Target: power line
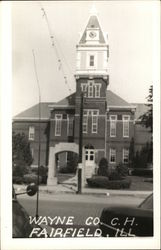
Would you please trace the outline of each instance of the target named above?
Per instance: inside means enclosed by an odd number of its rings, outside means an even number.
[[[68,83],[68,80],[64,70],[62,62],[60,58],[58,50],[56,45],[54,36],[53,36],[51,28],[49,22],[47,15],[44,8],[43,8],[41,3],[40,2],[41,6],[41,9],[43,13],[43,18],[44,16],[47,24],[47,25],[49,33],[52,46],[55,50],[56,55],[59,66],[58,65],[58,70],[61,70],[64,80],[65,84],[67,87],[70,94],[71,94],[71,89]]]

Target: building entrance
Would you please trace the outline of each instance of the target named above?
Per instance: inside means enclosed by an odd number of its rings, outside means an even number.
[[[89,145],[87,146],[85,146],[85,175],[86,179],[91,178],[95,171],[95,151],[93,146]]]

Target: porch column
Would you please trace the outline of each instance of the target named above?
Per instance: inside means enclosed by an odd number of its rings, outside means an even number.
[[[54,147],[50,147],[49,154],[49,161],[48,170],[48,174],[47,185],[50,186],[57,185],[56,169],[55,153]]]

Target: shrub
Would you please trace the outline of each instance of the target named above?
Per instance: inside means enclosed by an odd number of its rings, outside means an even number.
[[[109,181],[108,186],[109,189],[129,189],[131,184],[131,181],[129,180],[117,180],[113,181]]]
[[[22,184],[23,182],[23,177],[17,176],[13,176],[12,180],[13,182],[13,184]]]
[[[121,163],[116,167],[116,169],[117,171],[120,176],[127,176],[128,174],[128,167],[125,165]]]
[[[28,174],[24,175],[23,179],[24,183],[29,184],[29,183],[33,183],[37,184],[37,175],[33,174]],[[42,178],[43,177],[39,176],[39,185],[42,181]]]
[[[117,172],[119,171],[115,170],[111,172],[109,176],[109,180],[111,181],[116,180],[121,180],[124,178]]]
[[[108,162],[106,158],[102,158],[99,163],[98,174],[100,176],[104,176],[108,177]]]
[[[87,184],[88,182],[89,187],[98,188],[115,189],[126,189],[130,188],[131,182],[130,180],[115,180],[111,181],[106,177],[98,176],[97,176],[87,179]]]
[[[29,173],[30,169],[30,167],[29,166],[25,166],[23,161],[17,161],[17,164],[14,164],[13,167],[12,171],[14,172],[12,172],[13,176],[19,177],[23,177],[23,175]]]
[[[102,176],[94,176],[94,177],[87,179],[87,182],[90,187],[106,188],[107,186],[108,181],[108,177]]]
[[[46,184],[47,182],[47,178],[48,168],[42,165],[39,167],[39,175],[41,178],[41,184]],[[34,168],[33,170],[32,168],[32,174],[33,172],[36,176],[38,172],[38,168]]]

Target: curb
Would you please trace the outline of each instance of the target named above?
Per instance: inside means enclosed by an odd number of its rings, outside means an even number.
[[[82,191],[80,195],[86,195],[103,196],[108,196],[106,197],[113,196],[126,196],[137,197],[144,198],[153,192],[151,191],[125,191],[125,190],[120,192],[120,190],[110,190],[97,192],[89,190],[82,189]],[[69,188],[69,186],[65,184],[61,185],[66,188],[68,189],[66,190],[54,190],[49,188],[43,189],[42,190],[40,185],[39,190],[40,193],[55,194],[73,194],[78,196],[77,189],[75,187],[71,186]],[[22,187],[17,187],[19,186],[15,187],[15,190],[18,190],[20,188],[21,192],[24,191],[26,191],[26,187],[24,186]]]
[[[87,195],[100,196],[104,196],[108,197],[113,196],[124,196],[135,197],[144,198],[151,194],[153,192],[149,191],[145,191],[145,194],[144,192],[140,193],[135,193],[135,191],[132,192],[134,193],[129,193],[125,191],[121,193],[117,192],[118,191],[114,192],[111,193],[107,191],[108,192],[99,192],[101,193],[93,192],[88,192],[84,190],[83,189],[82,193],[78,194],[77,191],[78,190],[75,190],[71,188],[68,190],[41,190],[39,191],[43,193],[54,194],[65,194],[82,195]]]

